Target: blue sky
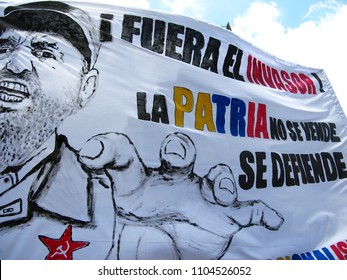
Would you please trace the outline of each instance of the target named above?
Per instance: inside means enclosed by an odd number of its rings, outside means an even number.
[[[203,8],[202,9],[201,18],[207,21],[220,25],[225,25],[226,22],[233,22],[233,19],[240,15],[245,13],[249,8],[251,4],[256,1],[224,0],[215,1],[209,0],[200,0],[199,3]],[[318,3],[320,1],[308,0],[285,0],[279,1],[261,1],[267,3],[275,2],[280,10],[282,11],[281,22],[288,27],[295,27],[302,21],[309,10],[310,6]],[[150,8],[169,11],[173,9],[164,3],[169,1],[148,0]],[[188,5],[184,11],[185,15],[195,16],[199,14],[199,11],[193,11]],[[320,14],[325,11],[321,11],[315,14]],[[173,4],[175,1],[171,1]]]
[[[304,21],[311,19],[316,19],[337,8],[341,4],[347,4],[347,1],[327,1],[305,0],[295,0],[259,1],[249,0],[245,1],[235,0],[221,0],[217,1],[207,0],[191,1],[187,0],[183,1],[177,0],[168,1],[162,0],[148,0],[149,6],[150,8],[168,11],[176,11],[171,5],[176,5],[178,12],[193,17],[198,17],[206,21],[214,23],[218,25],[225,25],[226,21],[232,23],[234,18],[247,12],[253,2],[275,3],[281,12],[281,22],[284,26],[294,28]],[[191,6],[196,5],[194,8]]]

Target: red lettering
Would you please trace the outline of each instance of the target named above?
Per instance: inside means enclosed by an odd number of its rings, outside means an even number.
[[[299,78],[299,76],[294,73],[291,73],[291,78],[296,86],[299,90],[300,93],[302,94],[306,93],[306,86],[303,81]]]
[[[286,90],[283,83],[277,70],[273,68],[272,71],[272,75],[275,83],[278,89],[282,90]]]
[[[255,83],[260,84],[264,86],[266,86],[266,85],[263,79],[262,74],[262,62],[257,60],[255,57],[253,60],[253,78],[255,82]]]
[[[286,71],[282,70],[281,73],[282,78],[286,84],[285,86],[286,90],[292,93],[297,93],[297,89],[294,84],[290,81],[290,77],[288,73]]]
[[[346,243],[341,241],[342,242],[338,242],[337,245],[338,249],[344,254],[345,259],[347,259],[347,245]]]
[[[254,127],[255,109],[255,103],[253,102],[249,102],[248,114],[247,129],[247,136],[253,138],[254,138]]]
[[[316,88],[314,82],[311,78],[306,75],[302,73],[297,74],[295,73],[289,73],[284,70],[278,70],[267,65],[261,61],[256,58],[249,55],[248,58],[247,73],[247,77],[250,83],[254,83],[265,86],[289,92],[296,94],[299,92],[302,94],[316,94]]]
[[[260,138],[261,138],[261,134],[263,134],[263,138],[268,139],[269,137],[267,129],[267,124],[266,109],[266,105],[264,104],[259,104],[258,107],[257,118],[255,130],[255,137]]]
[[[252,57],[250,54],[248,57],[247,72],[247,76],[248,80],[252,83],[254,83],[253,79],[252,78]]]
[[[314,83],[309,77],[302,73],[300,73],[299,76],[306,85],[308,89],[308,94],[316,94],[316,89]]]
[[[331,249],[333,250],[335,254],[338,258],[340,260],[345,260],[345,258],[341,252],[336,246],[337,245],[331,245]]]
[[[262,69],[264,77],[265,80],[268,85],[272,88],[276,88],[274,83],[272,79],[271,71],[271,67],[266,65],[263,62],[262,67]]]

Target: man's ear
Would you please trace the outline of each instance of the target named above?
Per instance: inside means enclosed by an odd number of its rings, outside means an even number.
[[[82,81],[81,90],[79,97],[79,104],[82,108],[83,107],[92,99],[95,93],[97,86],[99,72],[95,69],[92,69],[82,77]]]

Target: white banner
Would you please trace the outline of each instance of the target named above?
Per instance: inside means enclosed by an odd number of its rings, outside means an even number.
[[[0,259],[122,259],[183,259],[187,260],[210,259],[347,259],[346,149],[347,145],[346,118],[324,71],[286,62],[251,45],[227,30],[185,17],[144,10],[93,3],[44,1],[13,5],[1,4],[0,93]]]

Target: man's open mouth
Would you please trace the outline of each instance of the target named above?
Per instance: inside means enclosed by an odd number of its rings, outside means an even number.
[[[29,91],[27,86],[23,84],[11,81],[1,81],[0,84],[0,101],[18,103],[29,96]]]

